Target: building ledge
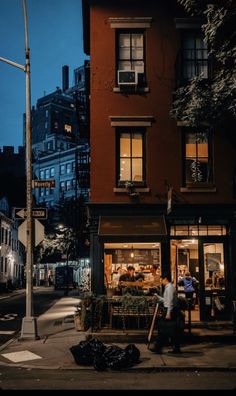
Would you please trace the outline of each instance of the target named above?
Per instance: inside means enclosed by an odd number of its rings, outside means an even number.
[[[216,188],[217,187],[204,187],[201,186],[197,187],[182,187],[180,188],[180,192],[185,193],[215,193],[217,191]]]
[[[136,189],[135,187],[135,192],[144,193],[148,193],[150,192],[150,188],[148,187],[137,187]],[[115,187],[114,189],[113,187],[113,192],[118,193],[126,193],[127,195],[127,189],[122,187]]]
[[[131,89],[130,87],[126,89],[124,87],[122,88],[118,87],[114,87],[113,90],[114,93],[132,94],[137,94],[146,93],[150,92],[150,88],[148,87],[136,87]]]

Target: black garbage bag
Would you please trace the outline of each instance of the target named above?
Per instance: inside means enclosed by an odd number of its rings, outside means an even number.
[[[133,344],[129,344],[126,348],[123,349],[115,345],[111,346],[109,346],[106,350],[103,355],[104,356],[106,360],[107,368],[109,368],[113,370],[121,370],[125,368],[127,368],[138,362],[140,356],[140,352],[138,348]]]
[[[117,349],[117,352],[115,354],[111,355],[106,359],[107,365],[107,367],[113,370],[118,370],[126,368],[129,366],[129,363],[126,351],[123,349],[122,348],[119,352]]]
[[[86,341],[82,341],[77,345],[71,347],[70,350],[74,358],[76,363],[80,365],[93,365],[94,363],[94,358],[102,356],[106,349],[106,346],[100,341],[95,338],[91,338],[93,339]]]
[[[129,367],[138,362],[140,356],[140,352],[134,344],[130,344],[124,349],[116,345],[107,346],[100,341],[93,337],[90,341],[82,341],[77,345],[72,346],[70,349],[75,361],[79,365],[93,365],[97,371],[102,371],[108,368],[115,370],[120,370]]]
[[[87,341],[80,341],[78,345],[75,345],[70,348],[70,350],[74,358],[75,362],[79,365],[92,365],[94,361],[94,356],[92,352],[90,347],[90,343]]]
[[[128,344],[125,349],[128,361],[129,361],[129,365],[132,366],[134,364],[138,363],[140,357],[140,353],[139,349],[134,345],[136,344]]]
[[[107,348],[104,343],[99,340],[95,338],[93,338],[89,341],[90,350],[91,348],[91,352],[94,356],[100,356],[104,353]]]
[[[104,355],[100,356],[96,356],[94,359],[94,368],[98,371],[103,371],[107,369],[107,361]]]

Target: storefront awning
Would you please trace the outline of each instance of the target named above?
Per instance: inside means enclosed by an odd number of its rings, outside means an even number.
[[[142,235],[163,236],[167,234],[165,220],[164,216],[104,216],[100,217],[98,234],[101,236],[138,236]]]

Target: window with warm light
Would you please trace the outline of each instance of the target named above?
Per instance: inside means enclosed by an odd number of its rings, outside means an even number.
[[[212,183],[212,169],[211,152],[210,137],[209,132],[200,132],[186,131],[184,135],[185,141],[185,184],[188,185],[208,184]]]
[[[143,184],[144,180],[144,132],[136,130],[131,131],[125,130],[118,132],[118,173],[118,184],[120,185],[125,184],[126,181],[130,181],[136,184]]]
[[[71,125],[67,124],[65,124],[64,127],[65,132],[71,134],[72,130],[72,129]]]

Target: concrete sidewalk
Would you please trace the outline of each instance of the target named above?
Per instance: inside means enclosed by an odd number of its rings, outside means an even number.
[[[140,362],[128,370],[236,370],[236,337],[231,326],[221,323],[221,325],[216,325],[209,329],[201,327],[192,329],[191,335],[186,331],[181,349],[182,353],[179,355],[171,355],[167,353],[168,347],[164,348],[162,355],[158,355],[150,351],[147,347],[145,339],[146,335],[144,331],[142,340],[141,332],[129,331],[115,331],[103,330],[96,333],[76,331],[73,318],[79,298],[69,297],[63,297],[46,312],[38,318],[37,322],[38,328],[39,340],[24,340],[12,339],[0,348],[0,365],[14,367],[46,369],[94,370],[94,366],[80,366],[76,364],[70,351],[70,347],[89,337],[96,337],[108,345],[114,344],[124,348],[130,343],[134,343],[140,351]]]

